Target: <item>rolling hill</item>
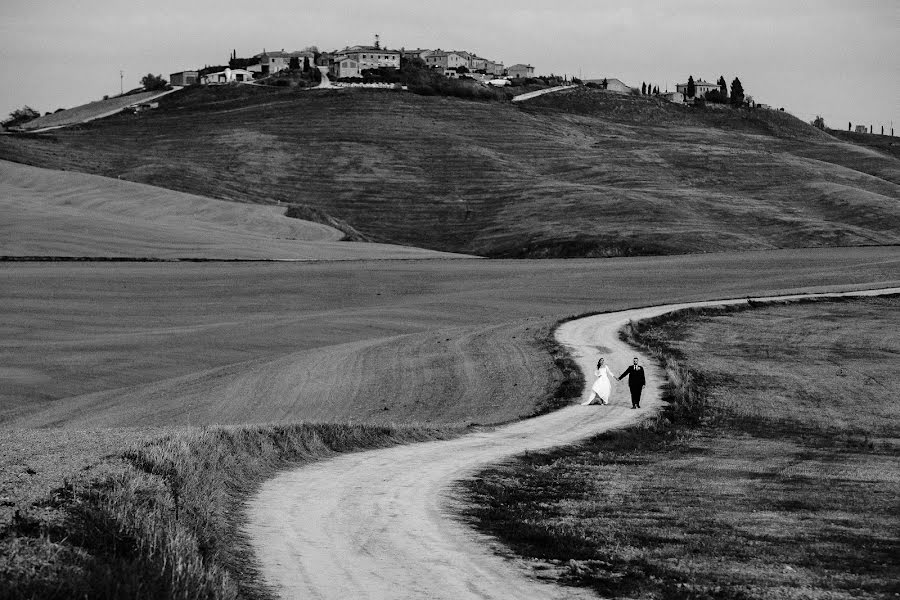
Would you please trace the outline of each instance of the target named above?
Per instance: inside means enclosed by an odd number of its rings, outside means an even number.
[[[548,95],[513,105],[387,91],[355,90],[305,92],[244,86],[187,89],[160,99],[161,109],[140,115],[121,115],[66,130],[32,136],[0,136],[0,158],[46,167],[94,173],[220,199],[259,204],[299,204],[345,222],[369,238],[379,241],[494,257],[587,257],[687,253],[784,248],[900,244],[900,159],[887,153],[835,138],[781,112],[682,107],[645,97],[630,97],[587,89]]]
[[[266,260],[318,260],[432,258],[451,255],[413,248],[383,244],[342,242],[345,233],[332,227],[286,216],[284,207],[234,203],[90,174],[54,171],[0,160],[0,257],[11,258],[27,257]]]

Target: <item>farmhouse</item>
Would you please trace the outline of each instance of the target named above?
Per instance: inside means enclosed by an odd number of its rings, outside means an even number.
[[[529,64],[517,64],[510,66],[507,70],[508,75],[513,78],[533,77],[534,73],[534,67]]]
[[[199,83],[199,71],[184,71],[182,72],[174,73],[170,74],[170,84],[174,86],[184,86],[195,85]]]
[[[707,92],[711,91],[720,90],[719,86],[720,85],[701,80],[699,80],[694,83],[695,91],[694,97],[702,98]],[[684,95],[685,98],[692,97],[688,95],[688,83],[676,84],[676,90]]]
[[[212,85],[248,81],[252,81],[254,75],[251,71],[244,69],[233,69],[227,68],[222,71],[205,74],[201,78],[201,83],[205,85]]]

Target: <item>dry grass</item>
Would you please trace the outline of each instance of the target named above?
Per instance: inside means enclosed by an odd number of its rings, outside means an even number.
[[[113,429],[100,431],[6,430],[0,444],[0,454],[3,458],[0,523],[0,597],[49,599],[82,596],[94,598],[269,598],[270,592],[256,577],[255,558],[242,530],[245,522],[244,502],[260,483],[278,470],[346,452],[449,437],[465,431],[462,427],[440,427],[357,424],[302,424],[141,430]],[[546,329],[535,333],[541,347],[553,357],[556,375],[547,380],[547,394],[540,396],[535,412],[545,412],[570,401],[581,390],[580,374]]]
[[[296,264],[133,264],[129,263],[5,264],[0,269],[2,338],[0,342],[2,417],[4,426],[50,425],[87,427],[234,424],[270,422],[366,420],[370,422],[497,423],[529,415],[537,398],[520,390],[544,390],[549,375],[545,351],[533,343],[538,330],[572,314],[673,302],[900,280],[900,257],[894,249],[811,251],[594,261],[423,261]]]
[[[641,427],[599,437],[579,447],[529,456],[499,468],[487,470],[465,488],[477,505],[470,513],[478,527],[499,537],[517,552],[547,560],[549,574],[568,584],[590,586],[605,595],[639,598],[878,598],[900,592],[895,577],[900,540],[897,536],[896,491],[899,480],[900,416],[893,392],[900,384],[898,322],[899,298],[764,307],[746,311],[698,311],[639,324],[633,334],[663,352],[675,377],[671,405],[661,417]]]
[[[0,161],[0,257],[101,257],[330,260],[347,259],[434,258],[448,255],[412,248],[370,244],[338,243],[346,235],[334,227],[299,219],[297,213],[285,207],[253,205],[215,200],[156,187],[87,174],[55,171]],[[330,221],[340,227],[340,223],[313,212],[306,215],[313,221]],[[360,239],[350,228],[342,227],[351,238]]]
[[[345,452],[443,438],[458,433],[452,429],[329,424],[290,425],[194,429],[182,429],[129,447],[90,465],[88,474],[72,473],[62,486],[28,507],[17,510],[0,532],[0,597],[55,599],[78,597],[109,598],[221,599],[267,597],[268,592],[256,579],[253,555],[242,534],[243,502],[257,484],[277,470]]]
[[[245,87],[240,90],[185,90],[162,99],[163,108],[146,115],[121,117],[40,138],[0,138],[1,158],[54,168],[76,169],[228,200],[307,205],[375,240],[496,257],[538,257],[610,256],[823,246],[899,243],[900,164],[896,157],[837,140],[781,112],[690,109],[651,99],[583,91],[549,95],[516,105],[363,90],[317,93]]]
[[[30,130],[69,125],[82,122],[87,119],[92,119],[104,114],[121,109],[127,106],[145,101],[159,95],[161,91],[150,91],[120,96],[92,102],[48,115],[43,116],[23,124],[21,128],[25,130]]]

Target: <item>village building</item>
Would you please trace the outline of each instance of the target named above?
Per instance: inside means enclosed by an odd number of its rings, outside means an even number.
[[[401,55],[411,57],[416,57],[424,60],[426,56],[434,51],[430,49],[426,49],[418,48],[409,50],[401,49]]]
[[[187,86],[199,84],[199,71],[184,71],[182,72],[174,73],[170,74],[170,84],[173,86]]]
[[[514,78],[519,78],[534,77],[534,67],[529,64],[516,64],[509,67],[507,71],[508,76]]]
[[[505,72],[505,67],[502,62],[498,62],[487,60],[485,66],[485,70],[488,75],[498,76],[496,77],[502,76]]]
[[[329,67],[329,75],[339,78],[351,77],[361,77],[363,70],[381,68],[390,68],[399,69],[401,52],[385,49],[377,46],[353,46],[340,51],[334,52]]]
[[[200,82],[205,85],[211,85],[233,83],[237,82],[252,81],[254,75],[251,71],[244,69],[233,69],[227,68],[222,71],[209,73],[202,76]]]
[[[486,73],[487,62],[487,59],[478,56],[472,55],[469,61],[469,67],[470,71],[481,73]]]
[[[274,51],[268,52],[264,50],[262,53],[254,55],[253,58],[258,60],[257,64],[252,66],[254,71],[265,75],[277,73],[281,71],[289,68],[290,54],[283,51]]]
[[[453,51],[444,51],[439,49],[433,51],[424,58],[427,65],[444,73],[451,71],[455,71],[460,67],[465,66],[468,70],[469,66],[468,53]]]

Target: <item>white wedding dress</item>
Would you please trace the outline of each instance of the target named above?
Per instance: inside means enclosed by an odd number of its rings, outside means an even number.
[[[612,374],[607,366],[603,365],[602,367],[598,368],[595,374],[597,378],[591,389],[592,393],[589,399],[582,403],[582,405],[588,405],[594,403],[594,394],[602,404],[608,404],[611,392],[611,383],[610,378]]]

